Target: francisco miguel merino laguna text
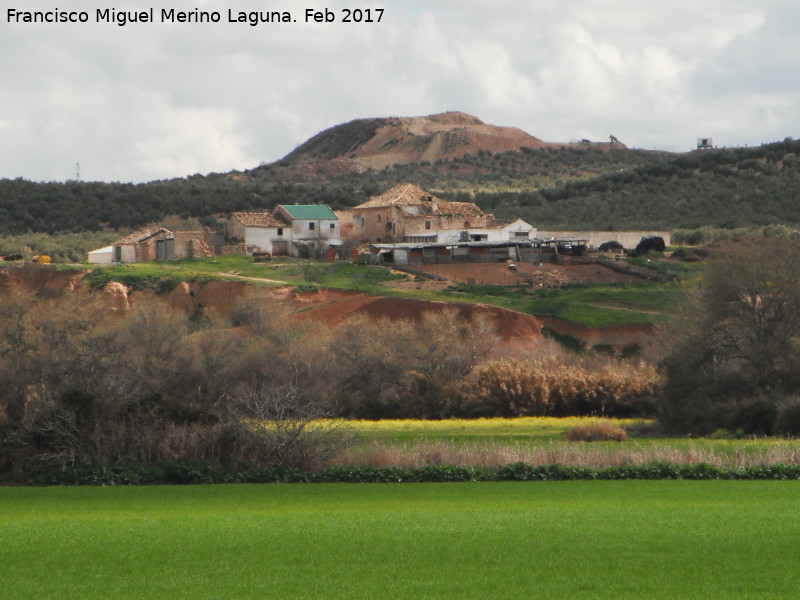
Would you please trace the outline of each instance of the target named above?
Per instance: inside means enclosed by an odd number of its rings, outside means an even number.
[[[26,11],[9,8],[7,14],[7,23],[87,23],[90,19],[90,11],[68,11],[56,9],[48,11]],[[289,11],[239,11],[227,9],[227,23],[246,23],[253,27],[261,23],[288,23],[297,21]],[[153,8],[140,11],[124,11],[106,8],[95,10],[95,23],[112,23],[122,26],[131,23],[154,23],[156,14]],[[160,9],[158,15],[161,23],[220,23],[223,17],[219,11],[178,11],[174,9]],[[379,23],[385,9],[356,9],[341,9],[341,22],[370,23]],[[304,9],[305,22],[329,23],[336,21],[336,15],[326,8],[321,10]]]

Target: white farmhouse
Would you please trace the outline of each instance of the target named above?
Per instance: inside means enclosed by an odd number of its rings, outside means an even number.
[[[226,234],[228,242],[242,241],[250,251],[255,250],[265,251],[277,256],[309,256],[322,253],[341,244],[339,220],[330,208],[324,205],[279,205],[273,213],[265,212],[257,213],[235,212],[226,224]]]

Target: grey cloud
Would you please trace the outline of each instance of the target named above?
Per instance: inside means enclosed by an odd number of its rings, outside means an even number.
[[[688,150],[698,135],[751,144],[797,134],[799,89],[793,77],[800,65],[800,43],[792,29],[798,21],[798,4],[790,1],[680,0],[539,1],[532,3],[504,0],[490,4],[479,0],[369,1],[364,6],[386,8],[381,24],[199,25],[82,26],[25,26],[4,24],[6,6],[0,16],[0,107],[0,176],[48,180],[72,178],[78,159],[85,178],[137,181],[248,167],[281,157],[321,129],[359,117],[428,114],[445,110],[465,110],[490,123],[516,126],[551,142],[583,137],[605,139],[611,132],[633,146]],[[262,1],[176,0],[171,5],[186,10],[265,10]],[[331,0],[325,4],[336,12],[353,3]],[[70,5],[93,10],[100,2],[81,0]],[[291,10],[297,4],[286,0],[269,8]],[[142,4],[121,0],[117,8],[130,10]]]

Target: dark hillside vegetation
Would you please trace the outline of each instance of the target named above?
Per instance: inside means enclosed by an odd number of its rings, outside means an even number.
[[[520,216],[541,228],[568,229],[663,229],[708,227],[731,228],[784,224],[797,225],[800,220],[800,142],[789,139],[782,142],[752,148],[700,151],[674,156],[668,161],[605,174],[589,179],[570,181],[561,186],[529,192],[477,195],[477,202],[494,202],[498,216]]]
[[[325,203],[336,210],[351,207],[399,183],[411,181],[447,198],[468,199],[473,190],[518,190],[552,186],[569,179],[589,177],[637,165],[663,162],[667,154],[639,151],[606,151],[590,148],[563,148],[559,149],[527,149],[499,154],[485,152],[435,163],[414,163],[363,173],[332,174],[294,169],[281,162],[242,172],[202,175],[139,184],[71,181],[38,183],[20,179],[0,179],[0,235],[15,235],[31,232],[58,233],[107,230],[131,229],[164,219],[168,215],[179,215],[185,218],[199,218],[204,225],[214,226],[214,215],[243,210],[270,209],[281,203]],[[488,211],[502,198],[488,193],[479,198]]]
[[[320,169],[296,168],[284,161],[244,171],[133,184],[93,182],[35,183],[20,179],[0,180],[0,235],[131,229],[162,220],[167,214],[200,219],[204,225],[215,226],[214,216],[240,210],[270,209],[281,203],[325,203],[337,210],[351,207],[401,182],[412,182],[448,200],[473,200],[500,218],[523,218],[541,229],[695,229],[703,227],[731,228],[800,223],[800,142],[789,139],[760,147],[704,151],[680,154],[635,150],[572,146],[493,153],[485,150],[458,158],[391,166],[380,170],[333,174]],[[326,149],[313,146],[310,150],[324,156]]]
[[[337,158],[346,155],[374,137],[376,130],[386,123],[387,119],[374,118],[372,119],[359,119],[324,130],[302,144],[288,155],[282,161],[291,162],[301,157],[306,158],[312,158],[324,160]]]

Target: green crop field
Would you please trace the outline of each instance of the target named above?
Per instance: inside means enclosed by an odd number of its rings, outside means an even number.
[[[0,586],[2,597],[19,599],[166,598],[171,599],[300,598],[458,598],[676,598],[796,598],[800,576],[796,568],[800,555],[800,482],[630,481],[448,484],[267,485],[113,488],[0,488]]]
[[[654,460],[682,464],[704,463],[727,467],[782,463],[797,464],[800,459],[800,440],[795,438],[742,436],[738,438],[724,432],[712,437],[666,437],[662,435],[630,436],[627,440],[618,442],[565,442],[566,433],[575,427],[606,423],[616,427],[627,428],[646,425],[649,421],[642,419],[606,419],[598,417],[523,417],[510,419],[497,418],[481,419],[347,421],[344,426],[355,434],[358,444],[347,455],[346,462],[357,464],[401,466],[418,466],[432,462],[459,465],[501,466],[517,460],[537,465],[557,463],[601,468],[617,464],[643,464]]]

